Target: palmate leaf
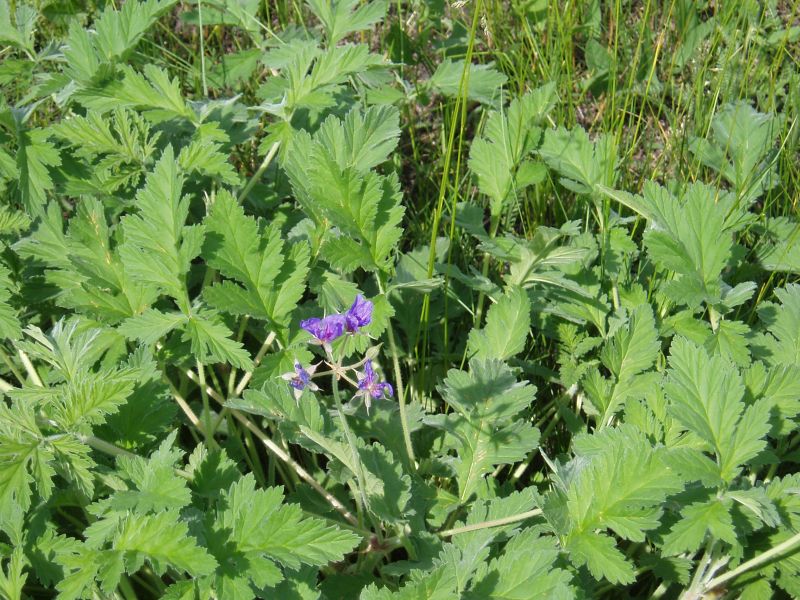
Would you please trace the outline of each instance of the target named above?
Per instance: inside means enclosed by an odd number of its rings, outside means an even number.
[[[91,32],[81,27],[78,20],[72,22],[64,53],[68,66],[66,70],[67,74],[79,83],[89,83],[97,74],[102,64],[109,62],[115,62],[127,57],[128,53],[137,45],[147,31],[162,14],[175,4],[175,0],[146,0],[141,2],[137,0],[123,4],[121,11],[111,7],[106,8],[95,22]]]
[[[15,505],[25,511],[30,506],[31,496],[31,485],[34,480],[34,475],[38,475],[37,486],[39,493],[43,498],[47,498],[52,487],[51,479],[53,470],[46,468],[53,456],[49,449],[40,444],[42,436],[36,424],[33,409],[29,404],[23,403],[9,407],[4,401],[0,406],[0,517],[7,518],[12,514]]]
[[[484,130],[484,136],[473,141],[470,151],[469,168],[477,177],[480,191],[491,198],[491,215],[502,214],[507,199],[516,197],[518,191],[543,179],[546,173],[542,165],[524,160],[529,153],[536,148],[541,137],[541,129],[537,126],[553,106],[555,99],[555,86],[549,84],[512,101],[506,112],[494,111],[490,114]]]
[[[513,600],[529,600],[559,598],[566,599],[574,596],[568,585],[572,576],[565,570],[555,567],[558,551],[553,538],[540,537],[534,529],[527,529],[513,537],[506,546],[502,554],[488,563],[484,563],[485,568],[479,570],[474,579],[470,589],[463,597],[470,600],[496,599]]]
[[[180,198],[184,179],[180,172],[172,149],[169,145],[164,151],[153,172],[147,176],[145,185],[136,196],[137,214],[126,215],[121,221],[125,240],[119,250],[126,271],[132,276],[168,294],[180,304],[186,304],[185,275],[189,268],[191,260],[199,254],[202,241],[202,228],[185,226],[189,208],[189,197]],[[185,313],[189,306],[182,306]]]
[[[759,112],[743,101],[735,104],[726,104],[714,116],[711,123],[712,141],[699,138],[693,138],[689,148],[699,161],[708,167],[716,171],[731,183],[738,197],[743,198],[746,205],[779,183],[779,178],[776,166],[768,164],[768,156],[782,123],[782,118]]]
[[[223,311],[267,320],[281,326],[287,325],[287,319],[296,306],[305,290],[305,278],[308,271],[309,252],[307,245],[301,242],[294,244],[286,251],[278,226],[262,228],[256,220],[246,215],[241,207],[230,193],[222,191],[217,196],[205,223],[207,233],[203,251],[209,265],[217,269],[224,275],[242,284],[241,286],[229,281],[213,285],[205,289],[204,294],[210,304]]]
[[[177,475],[175,471],[176,465],[182,458],[183,452],[172,448],[177,434],[175,429],[147,459],[137,456],[121,456],[117,458],[117,464],[122,475],[131,481],[130,489],[116,491],[104,507],[112,511],[156,512],[183,508],[191,502],[191,495],[186,479]]]
[[[147,64],[143,70],[143,75],[129,66],[120,67],[121,77],[107,81],[101,86],[89,86],[75,93],[75,98],[87,108],[103,112],[123,108],[137,108],[143,110],[146,118],[155,123],[171,119],[185,119],[199,126],[199,117],[189,105],[182,94],[178,78],[170,79],[168,73],[152,64]]]
[[[728,499],[716,499],[690,504],[681,510],[681,519],[676,523],[665,537],[662,552],[668,556],[688,551],[692,552],[697,550],[702,546],[707,532],[715,538],[726,542],[732,545],[739,545],[738,536],[735,530],[731,514],[732,501]]]
[[[473,329],[470,333],[468,341],[468,351],[470,356],[481,359],[493,359],[506,360],[521,352],[524,348],[530,326],[530,302],[526,292],[518,287],[512,287],[488,310],[485,328],[481,330]]]
[[[94,24],[96,48],[106,60],[124,58],[127,52],[133,48],[158,17],[175,4],[175,0],[146,0],[141,2],[137,1],[125,3],[119,11],[109,8],[104,11]]]
[[[652,384],[651,378],[639,375],[654,365],[660,349],[660,345],[652,312],[649,305],[644,304],[631,311],[627,324],[617,329],[600,352],[600,361],[613,375],[614,381],[610,382],[602,377],[597,369],[591,370],[583,385],[598,414],[598,423],[606,425],[628,398],[637,395],[643,395]]]
[[[326,0],[307,0],[307,4],[315,16],[319,19],[323,26],[329,46],[334,46],[349,33],[367,29],[384,18],[388,4],[385,0],[374,0],[363,4],[357,0],[335,0],[331,2]]]
[[[666,284],[665,291],[674,302],[694,308],[703,302],[715,304],[722,300],[721,273],[731,256],[733,246],[732,233],[742,226],[741,210],[735,210],[732,197],[717,198],[717,191],[700,183],[690,185],[680,200],[671,196],[668,191],[653,184],[645,185],[644,198],[648,205],[649,219],[654,227],[645,233],[645,243],[650,257],[660,266],[679,274],[676,279]]]
[[[574,439],[575,458],[558,470],[555,489],[547,494],[544,506],[545,516],[562,539],[572,562],[578,566],[585,564],[596,578],[604,577],[613,583],[631,583],[634,579],[633,567],[616,547],[614,540],[601,530],[612,529],[618,536],[637,542],[644,541],[646,532],[658,527],[663,503],[667,496],[683,489],[681,478],[665,463],[666,448],[653,448],[645,435],[632,426],[624,425],[618,428],[606,428],[593,435],[583,434]]]
[[[709,356],[706,351],[684,338],[676,338],[671,345],[668,376],[664,386],[672,416],[686,428],[704,440],[716,457],[720,476],[728,483],[739,474],[742,465],[757,456],[766,444],[765,436],[770,429],[769,423],[771,403],[765,399],[745,407],[743,397],[745,389],[738,371],[730,362],[718,356]]]
[[[108,224],[103,206],[98,200],[86,197],[79,203],[77,212],[70,220],[67,233],[62,232],[63,222],[60,207],[53,202],[49,205],[35,232],[14,245],[20,255],[42,261],[49,269],[46,273],[47,279],[59,288],[57,303],[64,307],[73,309],[110,323],[116,323],[143,310],[156,299],[158,291],[131,277],[125,268],[114,243],[114,231]]]
[[[616,146],[612,136],[602,135],[593,143],[583,128],[578,127],[572,130],[561,128],[546,131],[538,153],[547,164],[561,175],[560,183],[569,189],[579,194],[599,193],[601,186],[611,186],[615,178],[617,165]]]
[[[466,96],[470,100],[489,105],[496,104],[501,100],[501,89],[507,80],[505,75],[489,65],[470,64],[467,69],[468,73]],[[454,97],[462,93],[461,84],[465,69],[465,61],[446,58],[439,65],[434,73],[427,82],[432,89],[446,96]]]
[[[192,353],[203,363],[228,363],[240,369],[251,370],[253,363],[248,353],[240,342],[231,339],[231,332],[215,312],[207,310],[196,310],[186,321],[183,339],[190,342]]]
[[[464,589],[477,570],[488,562],[491,543],[514,534],[522,524],[519,520],[507,525],[490,528],[483,528],[467,532],[454,537],[451,543],[445,546],[439,559],[448,564],[454,575],[460,589]],[[488,501],[476,500],[465,520],[456,526],[467,526],[514,516],[531,510],[537,505],[538,496],[533,488],[527,488],[503,497],[494,498]],[[455,563],[451,562],[455,558]]]
[[[779,305],[771,302],[762,303],[758,309],[759,318],[766,327],[768,332],[758,337],[758,346],[761,354],[772,364],[800,365],[800,337],[797,333],[800,329],[800,285],[792,283],[774,291],[780,303]]]
[[[301,132],[295,136],[284,166],[288,174],[297,199],[307,214],[322,228],[334,227],[335,231],[329,231],[323,253],[326,259],[337,268],[349,270],[359,267],[370,270],[389,270],[391,262],[390,257],[402,233],[399,225],[404,211],[400,204],[401,193],[396,175],[381,176],[370,169],[386,160],[387,155],[395,146],[399,135],[398,112],[394,107],[381,106],[370,108],[362,114],[358,109],[351,110],[343,121],[330,116],[313,137]]]
[[[520,460],[538,444],[539,431],[523,420],[516,420],[516,416],[533,402],[536,389],[530,384],[518,382],[508,367],[498,360],[483,360],[473,359],[470,363],[470,372],[451,369],[440,388],[444,400],[455,410],[438,424],[446,430],[445,447],[456,451],[456,472],[460,502],[465,503],[476,490],[485,475],[499,464],[511,464]]]
[[[319,110],[336,104],[336,95],[351,78],[376,70],[385,69],[387,64],[383,56],[371,52],[366,44],[346,44],[322,50],[313,41],[293,40],[285,45],[269,51],[263,59],[268,67],[280,70],[280,74],[273,78],[259,90],[259,97],[263,100],[260,109],[280,117],[286,122],[291,120],[291,116],[300,108]],[[269,146],[277,140],[289,141],[295,132],[291,127],[277,127],[265,138],[259,150],[265,154]]]
[[[136,573],[146,561],[158,575],[162,575],[170,568],[198,577],[212,573],[218,564],[189,532],[187,524],[173,511],[163,511],[152,516],[133,512],[117,515],[99,528],[100,520],[88,529],[86,542],[65,547],[55,556],[55,561],[65,569],[65,576],[56,586],[60,593],[59,598],[75,599],[89,597],[95,586],[94,579],[98,579],[99,587],[107,592],[114,591],[123,573]]]
[[[0,110],[0,127],[6,127],[16,144],[16,163],[14,171],[11,175],[16,178],[17,199],[23,205],[29,216],[40,216],[47,201],[47,194],[54,186],[49,168],[62,164],[60,154],[49,138],[51,133],[46,129],[27,127],[26,122],[32,112],[32,106],[24,109],[8,109]],[[4,171],[12,166],[0,156]]]
[[[401,463],[395,460],[391,452],[384,449],[382,445],[374,443],[363,448],[359,448],[359,453],[365,472],[365,486],[370,511],[384,522],[391,523],[402,521],[411,498],[411,478],[403,470]]]
[[[11,273],[4,265],[0,264],[0,339],[16,339],[20,337],[21,333],[21,325],[17,316],[17,312],[9,303],[11,296],[11,291],[12,283],[10,277]]]
[[[256,490],[254,477],[249,474],[236,481],[223,495],[223,501],[207,534],[212,552],[216,554],[221,566],[214,577],[217,590],[229,589],[245,596],[251,581],[256,587],[273,586],[283,578],[277,564],[296,570],[303,564],[319,566],[334,560],[339,560],[357,544],[358,536],[330,525],[319,519],[304,516],[298,505],[283,504],[283,494],[280,488]]]

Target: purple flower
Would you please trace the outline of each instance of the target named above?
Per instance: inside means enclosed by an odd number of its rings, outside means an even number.
[[[367,325],[371,322],[373,307],[373,303],[367,300],[360,294],[356,296],[352,305],[345,314],[345,328],[348,333],[356,333],[358,329]]]
[[[393,394],[392,386],[387,382],[380,382],[372,367],[371,360],[368,359],[364,364],[364,370],[363,377],[359,378],[358,385],[359,391],[354,395],[363,397],[368,412],[371,405],[371,400],[383,397],[386,393],[390,398]]]
[[[345,316],[340,314],[335,314],[322,318],[313,318],[301,321],[300,327],[308,332],[316,338],[316,342],[325,345],[329,344],[344,333],[345,323]]]
[[[294,362],[294,371],[286,373],[281,376],[284,380],[288,381],[293,390],[294,395],[296,400],[299,400],[303,390],[306,388],[313,392],[319,389],[317,385],[310,379],[318,365],[313,365],[309,366],[308,370],[304,369],[298,361]]]

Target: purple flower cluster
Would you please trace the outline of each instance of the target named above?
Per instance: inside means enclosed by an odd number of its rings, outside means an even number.
[[[371,323],[374,304],[359,294],[348,310],[343,314],[338,313],[321,318],[312,318],[301,321],[300,326],[314,337],[312,343],[320,344],[325,348],[332,374],[336,378],[343,377],[358,387],[355,397],[362,397],[368,412],[371,405],[372,400],[393,395],[393,388],[388,382],[380,381],[372,366],[370,358],[363,361],[364,367],[363,372],[356,371],[353,367],[342,367],[339,363],[333,362],[331,342],[345,334],[354,334]],[[299,362],[295,361],[293,372],[286,373],[282,376],[293,389],[295,399],[299,400],[303,390],[318,391],[318,387],[311,379],[318,365],[312,365],[306,371]],[[345,376],[345,371],[350,368],[354,370],[358,379],[357,384]]]
[[[366,326],[371,322],[373,307],[373,303],[367,300],[360,293],[346,313],[329,315],[323,318],[313,318],[301,321],[300,327],[315,337],[315,342],[327,347],[334,340],[346,333],[354,334],[362,327]]]

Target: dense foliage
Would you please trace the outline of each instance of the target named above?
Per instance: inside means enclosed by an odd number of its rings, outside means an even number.
[[[579,12],[585,70],[572,87],[560,76],[515,79],[510,54],[493,66],[484,60],[509,32],[495,28],[499,3],[283,2],[130,0],[118,5],[0,0],[0,335],[0,598],[445,599],[800,597],[800,457],[800,259],[797,55],[800,26],[783,3],[741,3],[741,18],[686,0],[664,18],[688,32],[673,49],[645,35],[630,56],[603,40],[622,9],[648,23],[650,4],[586,2]],[[681,108],[695,81],[700,48],[722,61],[744,30],[769,71],[752,71],[759,92],[727,93],[748,78],[731,71],[723,93],[699,90],[709,119]],[[672,132],[683,158],[649,169],[641,153],[667,105],[697,124]],[[546,2],[511,3],[507,20],[547,44],[557,15]],[[574,122],[574,95],[622,113],[618,129]],[[622,72],[625,59],[642,68]]]

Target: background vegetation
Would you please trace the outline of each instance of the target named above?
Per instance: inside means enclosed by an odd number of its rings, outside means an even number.
[[[0,390],[0,598],[607,598],[797,597],[800,593],[797,415],[800,411],[800,224],[800,2],[594,1],[189,1],[101,2],[0,0]],[[368,357],[396,394],[367,406],[331,376],[295,399],[282,375],[325,359],[357,385]],[[300,320],[347,310],[359,292],[375,303],[371,323],[324,354],[299,326]]]

